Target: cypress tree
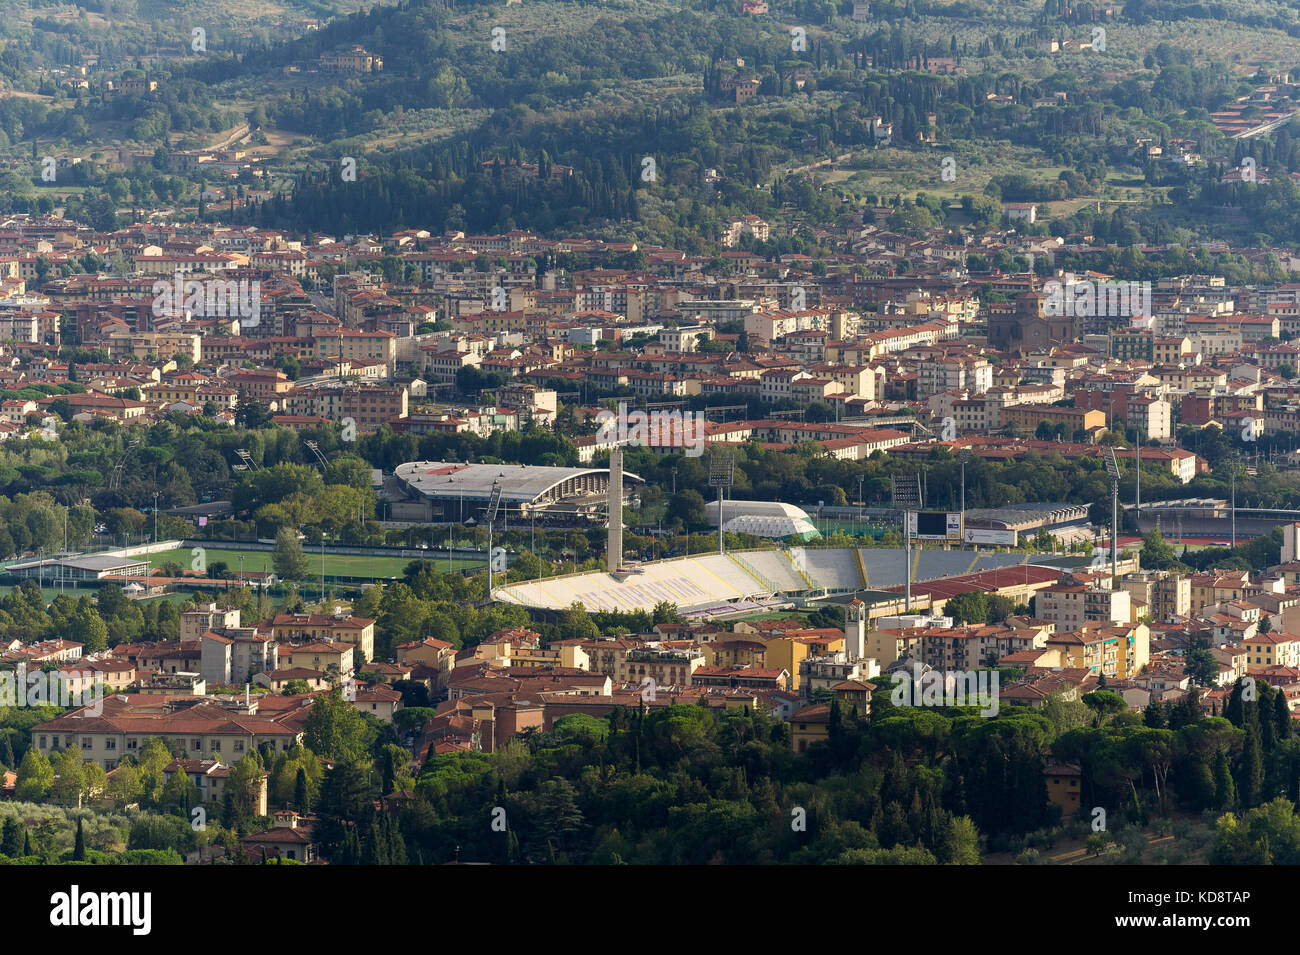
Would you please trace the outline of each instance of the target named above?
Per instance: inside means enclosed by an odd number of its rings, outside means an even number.
[[[1161,700],[1157,699],[1152,701],[1144,711],[1144,724],[1149,727],[1160,729],[1166,728],[1168,723],[1164,704]]]
[[[306,814],[309,810],[308,784],[304,768],[299,766],[296,773],[295,782],[294,805],[295,810],[301,814]]]
[[[1258,730],[1251,724],[1247,730],[1239,767],[1237,787],[1243,808],[1252,808],[1260,802],[1263,785],[1263,768],[1261,746]]]
[[[1225,703],[1222,715],[1235,726],[1239,727],[1243,726],[1244,718],[1244,706],[1242,700],[1242,681],[1237,681]]]
[[[376,813],[372,818],[368,833],[362,844],[361,865],[387,865],[391,864],[385,818]]]
[[[1273,718],[1273,703],[1262,701],[1252,706],[1252,714],[1251,725],[1255,727],[1258,732],[1263,752],[1271,754],[1276,744],[1276,724]],[[1275,690],[1275,696],[1281,696],[1281,690]]]
[[[5,820],[0,838],[0,852],[11,858],[19,856],[23,850],[22,839],[22,830],[15,816]]]
[[[1285,740],[1290,738],[1292,734],[1292,723],[1290,711],[1287,703],[1285,694],[1280,688],[1276,693],[1274,700],[1274,708],[1273,717],[1277,740]]]
[[[73,861],[85,861],[86,857],[85,844],[83,828],[83,820],[79,818],[77,824],[73,854]]]
[[[388,843],[388,853],[391,865],[407,865],[406,846],[398,825],[390,816],[387,823]]]
[[[1236,789],[1230,772],[1226,752],[1220,748],[1216,755],[1214,770],[1215,808],[1221,811],[1229,809],[1236,803]]]
[[[380,851],[374,827],[362,843],[361,853],[359,864],[369,866],[382,864],[380,860]]]

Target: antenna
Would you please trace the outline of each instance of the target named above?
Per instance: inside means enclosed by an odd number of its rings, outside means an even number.
[[[734,486],[734,453],[728,450],[716,449],[710,454],[709,475],[709,486],[717,489],[718,497],[719,554],[724,554],[724,537],[723,528],[724,524],[723,509],[724,490]]]

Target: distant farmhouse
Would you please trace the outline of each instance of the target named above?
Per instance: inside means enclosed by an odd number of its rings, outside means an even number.
[[[383,62],[381,57],[368,51],[363,47],[358,45],[345,52],[334,52],[322,54],[319,59],[319,67],[324,72],[356,74],[379,72],[383,70]]]

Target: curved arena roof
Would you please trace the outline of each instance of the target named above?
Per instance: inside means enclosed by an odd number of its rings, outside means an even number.
[[[412,492],[431,499],[489,500],[494,483],[500,482],[503,501],[513,504],[537,502],[557,487],[583,478],[608,479],[609,469],[427,461],[402,463],[394,471],[395,477]],[[632,472],[623,471],[624,481],[645,482]]]
[[[806,518],[793,518],[782,516],[769,516],[754,514],[745,514],[727,520],[723,528],[728,532],[777,539],[798,537],[806,541],[821,538],[820,531]]]

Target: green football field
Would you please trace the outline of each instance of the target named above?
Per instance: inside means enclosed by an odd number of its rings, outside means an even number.
[[[327,546],[324,561],[325,577],[388,578],[401,577],[412,558],[330,554]],[[228,567],[232,578],[238,576],[242,554],[244,572],[273,572],[273,554],[269,551],[246,551],[212,547],[204,547],[206,566],[223,561]],[[187,569],[191,568],[195,559],[190,548],[184,548],[149,555],[151,567],[156,570],[166,563],[176,563]],[[455,557],[450,563],[445,557],[432,556],[427,559],[438,571],[461,570],[483,566],[484,562]],[[308,576],[319,575],[321,568],[321,553],[303,545],[310,569]]]

